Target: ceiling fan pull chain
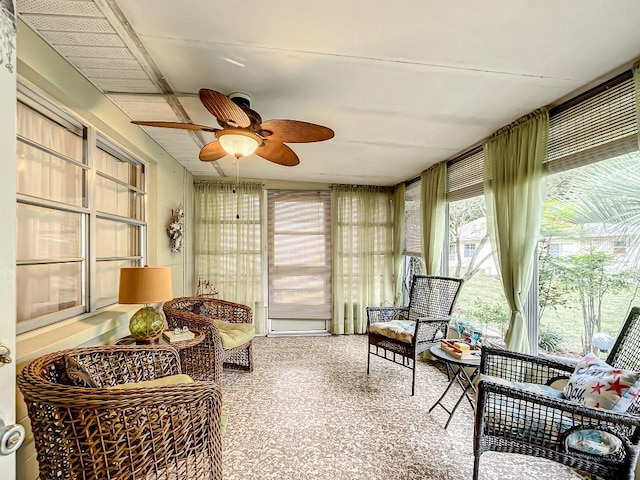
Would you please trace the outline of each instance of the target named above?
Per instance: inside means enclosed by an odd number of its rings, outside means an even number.
[[[239,212],[239,192],[237,191],[239,188],[239,157],[235,156],[234,160],[236,168],[236,184],[234,190],[233,190],[236,195],[236,219],[240,219]]]

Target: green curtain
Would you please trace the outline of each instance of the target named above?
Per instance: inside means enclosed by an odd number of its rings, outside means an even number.
[[[638,145],[640,150],[640,61],[638,61],[633,65],[632,69],[634,80],[634,87],[636,110],[636,118],[638,130]]]
[[[530,287],[545,195],[545,173],[543,165],[547,150],[549,125],[548,109],[544,108],[518,120],[513,124],[497,132],[484,144],[485,164],[484,179],[485,199],[487,207],[487,224],[498,267],[500,271],[505,295],[511,309],[511,319],[505,339],[507,349],[525,353],[529,353],[529,343],[523,308]]]
[[[446,167],[446,162],[441,162],[424,171],[421,176],[421,207],[422,229],[422,254],[424,261],[425,273],[429,275],[439,275],[441,270],[442,251],[445,233],[446,185],[447,172]]]
[[[403,298],[403,281],[404,263],[403,263],[405,244],[405,200],[406,186],[404,182],[395,187],[393,202],[394,207],[393,234],[394,275],[394,284],[395,290],[394,305],[398,306],[402,304]]]
[[[360,186],[348,186],[338,185],[332,186],[331,195],[332,272],[333,308],[331,331],[335,334],[359,334],[366,333],[366,306],[393,305],[395,290],[393,283],[394,270],[393,229],[393,190],[388,188]]]
[[[194,186],[195,193],[194,204],[195,262],[196,271],[194,280],[202,277],[210,282],[219,293],[219,298],[245,304],[252,308],[256,333],[266,333],[262,249],[262,231],[264,223],[262,205],[264,188],[261,184],[247,183],[236,184],[221,182],[196,182]]]

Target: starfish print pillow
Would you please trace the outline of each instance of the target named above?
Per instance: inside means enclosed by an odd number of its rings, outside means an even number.
[[[634,400],[640,395],[640,372],[628,370],[617,369],[609,365],[593,353],[589,353],[583,359],[578,362],[574,371],[563,391],[565,398],[584,405],[620,412],[626,411]]]

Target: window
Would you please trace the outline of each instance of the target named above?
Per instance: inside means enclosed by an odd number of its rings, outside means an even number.
[[[554,112],[550,118],[547,193],[540,239],[538,257],[540,345],[547,350],[560,349],[565,353],[581,354],[593,348],[593,336],[600,331],[615,338],[629,308],[637,303],[638,294],[640,237],[640,213],[637,200],[638,183],[636,171],[640,156],[638,151],[635,95],[631,72],[626,72]]]
[[[466,259],[470,259],[474,256],[476,249],[476,245],[474,244],[465,243],[464,246],[464,258]]]
[[[637,211],[637,202],[631,201],[640,184],[635,178],[640,155],[636,152],[619,156],[553,175],[548,180],[548,190],[539,245],[539,315],[541,336],[552,331],[557,339],[557,348],[579,355],[592,349],[592,337],[600,331],[615,338],[630,306],[637,304],[638,295],[640,232],[640,215]]]
[[[504,295],[497,267],[494,261],[487,231],[484,196],[475,196],[449,202],[449,275],[465,279],[454,313],[454,318],[462,320],[467,323],[468,327],[477,326],[494,342],[499,343],[505,335],[510,315],[510,311]]]
[[[17,108],[17,316],[19,333],[27,331],[117,302],[118,268],[125,266],[141,264],[145,224],[144,219],[144,165],[102,140],[96,140],[97,133],[35,95],[27,95],[21,86]]]
[[[332,315],[331,274],[331,254],[330,215],[331,209],[329,192],[295,191],[268,191],[269,274],[269,318],[276,319],[329,320]],[[310,325],[319,325],[321,329],[327,330],[323,322],[306,322]],[[272,330],[277,330],[276,326],[272,323]],[[279,324],[286,325],[287,321]]]

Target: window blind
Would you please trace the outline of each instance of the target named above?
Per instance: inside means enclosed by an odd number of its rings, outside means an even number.
[[[599,86],[596,93],[588,94],[580,101],[572,101],[570,106],[563,108],[559,107],[555,113],[551,111],[547,164],[550,173],[563,171],[625,154],[637,150],[637,128],[633,80],[629,74],[621,77],[612,85]]]
[[[447,174],[447,201],[452,202],[469,198],[483,194],[483,184],[484,154],[481,146],[479,146],[448,163]]]
[[[421,208],[420,204],[421,184],[421,179],[407,185],[405,193],[405,243],[404,254],[412,256],[421,256],[422,249],[421,242]]]
[[[326,191],[268,191],[268,211],[269,265],[268,270],[269,282],[269,317],[273,319],[330,319],[332,314],[331,277],[331,237],[330,232],[331,218],[330,193]]]
[[[635,103],[633,79],[630,71],[550,110],[550,127],[547,158],[545,162],[550,173],[561,172],[638,150],[637,137],[638,128],[635,115]],[[481,144],[470,151],[448,162],[447,174],[447,200],[451,202],[461,200],[483,194],[484,153]]]

